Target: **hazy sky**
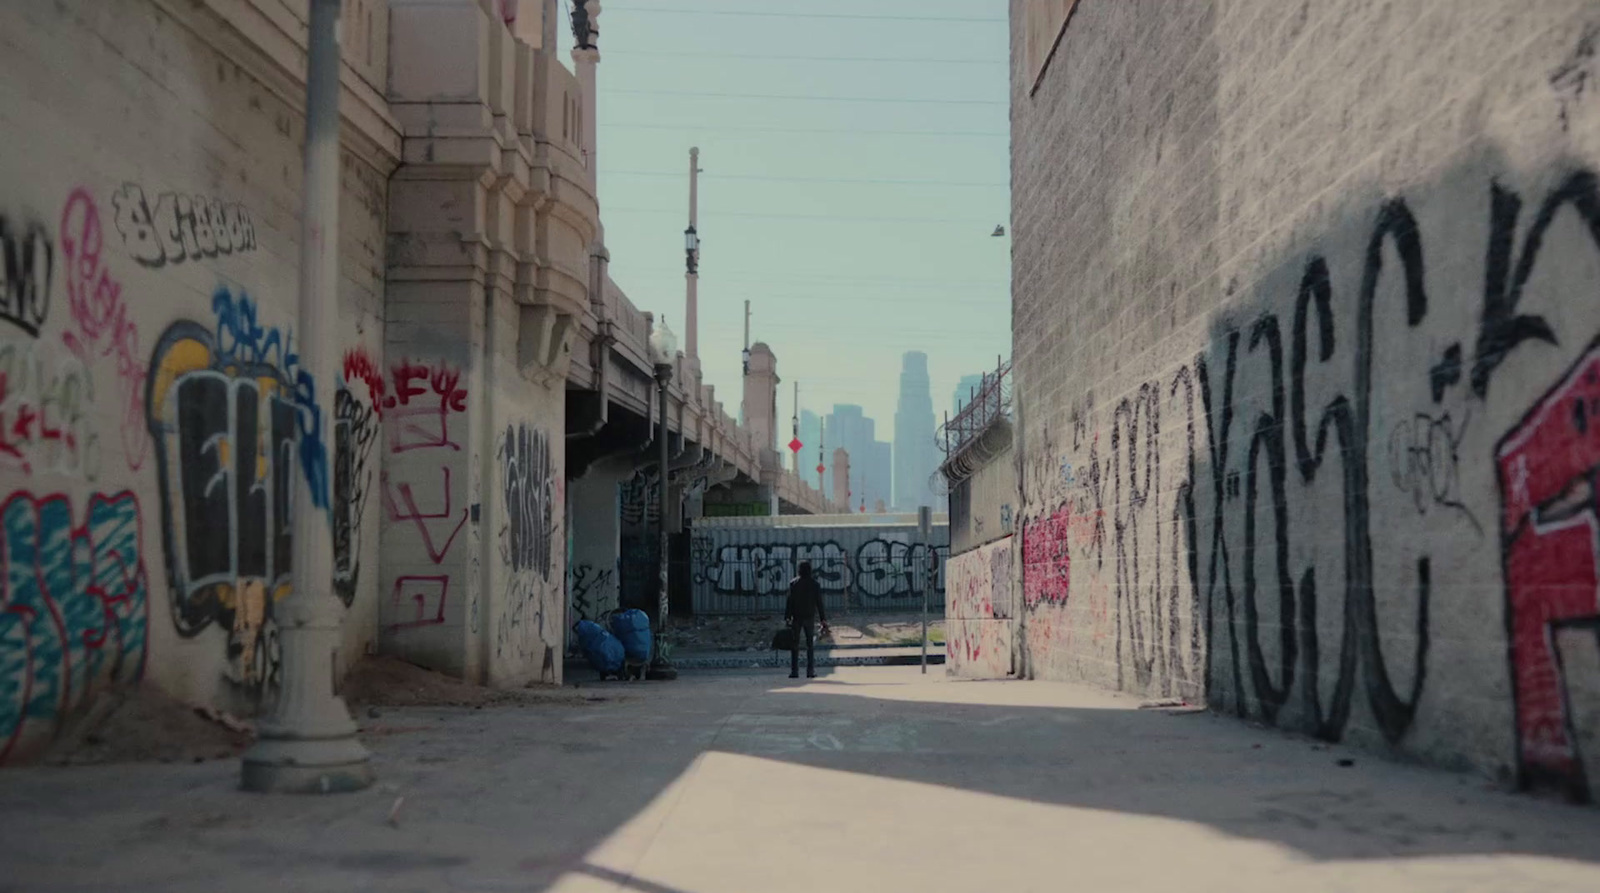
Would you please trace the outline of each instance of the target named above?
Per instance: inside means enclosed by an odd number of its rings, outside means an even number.
[[[641,309],[663,312],[681,340],[683,325],[683,230],[686,226],[688,148],[701,148],[700,351],[705,374],[731,413],[738,413],[743,300],[752,300],[752,340],[767,341],[779,359],[781,420],[792,415],[791,385],[799,379],[802,407],[825,413],[834,403],[859,403],[879,422],[879,437],[891,437],[901,353],[916,348],[929,353],[935,411],[942,416],[960,376],[992,367],[1009,348],[1009,238],[991,238],[995,224],[1009,224],[1006,8],[1002,0],[881,0],[869,5],[841,0],[605,0],[600,21],[599,116],[600,191],[614,278]]]

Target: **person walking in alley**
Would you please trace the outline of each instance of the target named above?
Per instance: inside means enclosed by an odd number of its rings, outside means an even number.
[[[813,577],[812,567],[810,561],[801,561],[798,566],[799,575],[790,584],[785,613],[785,622],[794,632],[791,642],[791,669],[790,678],[798,678],[800,637],[804,635],[807,657],[807,678],[815,678],[814,646],[816,633],[815,622],[820,620],[822,636],[827,636],[829,631],[820,587]]]

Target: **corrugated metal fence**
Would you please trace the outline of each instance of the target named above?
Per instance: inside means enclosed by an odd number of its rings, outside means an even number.
[[[693,609],[697,614],[777,614],[783,612],[788,586],[802,560],[811,561],[829,611],[915,611],[921,608],[924,589],[928,589],[930,612],[943,615],[946,564],[949,554],[949,526],[944,516],[936,516],[930,546],[921,545],[913,518],[907,524],[903,515],[875,520],[857,520],[852,516],[836,516],[824,525],[817,516],[781,516],[777,518],[703,519],[697,522],[690,541]]]

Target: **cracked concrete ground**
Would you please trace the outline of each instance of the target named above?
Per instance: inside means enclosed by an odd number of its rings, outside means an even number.
[[[498,708],[388,708],[365,723],[381,784],[359,794],[322,797],[259,796],[236,791],[238,762],[19,769],[0,772],[0,891],[31,891],[627,891],[677,893],[826,890],[1186,890],[1594,891],[1600,888],[1600,811],[1501,792],[1479,777],[1420,769],[1211,716],[1137,709],[1139,701],[1088,688],[1040,682],[956,682],[909,667],[832,670],[816,681],[793,682],[776,673],[692,672],[673,683],[583,687],[620,698],[593,703],[578,699]]]

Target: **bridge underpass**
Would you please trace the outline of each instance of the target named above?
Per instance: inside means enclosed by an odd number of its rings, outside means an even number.
[[[654,615],[659,585],[660,527],[659,391],[649,347],[654,315],[640,311],[607,276],[603,302],[595,302],[574,334],[566,400],[566,488],[569,620],[597,617],[620,607],[639,607]],[[818,514],[843,511],[782,463],[776,441],[776,357],[765,344],[755,344],[742,395],[748,424],[741,426],[725,409],[713,386],[704,384],[698,358],[676,352],[667,388],[668,482],[665,514],[673,573],[669,593],[673,612],[688,611],[688,528],[707,514]]]

